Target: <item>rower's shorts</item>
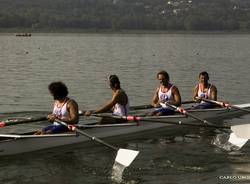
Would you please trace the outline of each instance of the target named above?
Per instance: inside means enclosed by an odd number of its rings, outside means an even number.
[[[46,127],[42,130],[45,132],[50,130],[50,132],[51,130],[53,134],[65,132],[69,131],[69,130],[66,126],[62,125],[50,125]]]
[[[169,108],[163,107],[159,108],[157,108],[153,113],[155,114],[160,113],[160,115],[171,115],[175,114],[175,110]]]
[[[201,103],[195,106],[192,107],[195,109],[209,109],[217,107],[216,106],[216,105],[212,103],[204,102],[205,103]]]

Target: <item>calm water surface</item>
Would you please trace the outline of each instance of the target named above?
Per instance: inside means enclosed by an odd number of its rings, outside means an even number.
[[[128,93],[131,105],[148,104],[157,85],[156,73],[163,69],[169,72],[171,80],[179,87],[183,100],[190,100],[193,88],[197,81],[199,72],[205,70],[209,72],[211,82],[217,86],[219,98],[234,103],[249,103],[250,85],[249,81],[250,61],[250,35],[224,34],[202,34],[198,35],[180,34],[114,34],[110,35],[102,34],[35,34],[29,38],[16,37],[12,35],[0,35],[0,84],[1,88],[0,97],[0,112],[49,111],[52,105],[52,99],[47,90],[49,82],[61,80],[66,83],[69,89],[70,96],[76,100],[82,110],[95,108],[110,99],[111,93],[107,83],[107,77],[111,74],[116,74],[120,77],[122,86]],[[140,154],[132,166],[126,169],[123,178],[123,183],[169,183],[173,184],[182,183],[250,183],[250,149],[249,144],[239,151],[229,153],[211,144],[215,132],[205,129],[196,129],[191,131],[182,131],[173,135],[164,132],[160,134],[154,133],[129,140],[112,140],[112,144],[122,147],[141,150]],[[16,156],[0,159],[0,183],[6,183],[106,183],[112,183],[110,176],[115,153],[104,147],[92,144],[64,148]],[[232,123],[249,122],[249,114],[241,118],[235,118],[227,121]],[[228,176],[248,176],[249,180],[237,179],[225,179]]]

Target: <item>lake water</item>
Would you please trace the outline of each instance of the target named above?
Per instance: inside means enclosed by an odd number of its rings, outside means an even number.
[[[210,74],[210,82],[217,86],[219,99],[228,101],[232,103],[248,103],[250,91],[249,75],[250,67],[250,35],[246,34],[35,34],[30,37],[16,37],[12,35],[0,35],[0,87],[0,113],[31,111],[50,111],[52,106],[52,98],[48,92],[47,87],[50,82],[59,80],[65,82],[69,89],[69,96],[75,99],[82,110],[93,109],[104,103],[112,96],[107,84],[107,79],[110,74],[117,74],[121,80],[121,84],[128,94],[131,105],[149,104],[158,82],[156,78],[156,73],[163,69],[168,71],[172,82],[179,88],[183,100],[190,100],[194,86],[198,81],[198,73],[205,70]],[[248,143],[242,150],[235,152],[227,152],[211,144],[214,133],[206,129],[196,129],[187,134],[182,132],[170,136],[168,133],[152,134],[127,141],[119,140],[113,141],[114,145],[141,150],[140,154],[133,164],[124,171],[123,183],[133,184],[142,183],[152,184],[203,183],[250,183],[250,148]],[[94,144],[88,144],[50,151],[20,155],[1,159],[0,164],[0,183],[21,183],[112,183],[110,176],[115,153],[104,147]],[[231,122],[249,122],[249,114],[240,118],[235,118],[227,121]],[[248,177],[247,181],[242,178]],[[240,179],[235,179],[236,175]]]

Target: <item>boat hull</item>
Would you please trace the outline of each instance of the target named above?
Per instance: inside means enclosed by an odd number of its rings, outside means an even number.
[[[80,143],[82,143],[91,140],[84,136],[70,133],[68,134],[63,134],[60,136],[54,136],[40,135],[28,137],[26,136],[5,138],[9,136],[7,134],[4,139],[0,141],[0,156],[3,156],[35,151],[40,150],[57,147]],[[154,131],[165,128],[169,133],[169,130],[175,130],[179,128],[185,126],[180,123],[188,124],[188,123],[202,126],[202,122],[200,122],[190,117],[187,117],[183,115],[174,115],[165,118],[161,118],[153,117],[152,122],[145,121],[141,121],[138,126],[111,127],[101,128],[89,128],[82,130],[92,136],[95,136],[101,139],[104,139],[112,137],[128,135],[135,134],[136,136],[139,132]],[[230,119],[232,117],[238,117],[246,114],[246,112],[233,109],[225,109],[219,108],[221,109],[197,110],[190,110],[189,112],[203,119],[210,120],[217,120],[212,122],[216,125],[220,125],[221,121],[218,120]],[[239,107],[243,107],[249,110],[250,104],[244,104]],[[160,121],[163,123],[154,122],[154,120]]]

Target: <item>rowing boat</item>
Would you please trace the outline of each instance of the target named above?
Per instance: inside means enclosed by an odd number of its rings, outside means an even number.
[[[40,150],[57,147],[80,143],[90,141],[87,137],[72,132],[68,133],[49,135],[31,135],[25,134],[26,135],[8,134],[0,134],[0,156],[3,156],[35,151]],[[148,121],[134,122],[128,123],[123,126],[108,126],[101,128],[95,128],[95,126],[90,125],[86,125],[86,118],[82,118],[79,123],[79,127],[84,128],[84,131],[90,134],[102,139],[111,138],[117,136],[129,136],[132,134],[136,134],[140,132],[155,131],[164,128],[166,131],[171,130],[176,130],[181,126],[177,124],[185,123],[185,125],[189,123],[196,123],[199,125],[201,123],[191,117],[187,117],[186,115],[177,114],[173,115],[161,117],[144,117],[152,120],[152,122]],[[213,109],[189,110],[189,112],[204,119],[215,120],[216,118],[215,124],[219,122],[222,123],[219,120],[229,119],[233,117],[239,117],[247,113],[236,109],[220,108]],[[236,106],[243,109],[250,109],[250,103],[246,104],[241,104]]]

